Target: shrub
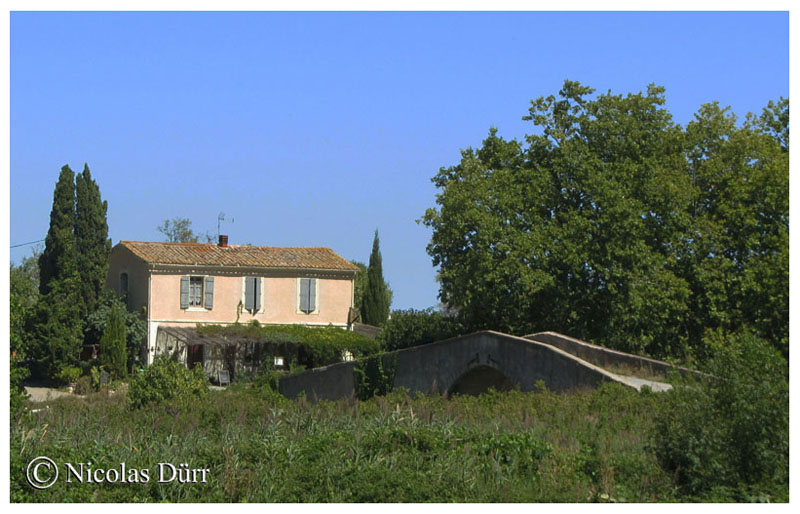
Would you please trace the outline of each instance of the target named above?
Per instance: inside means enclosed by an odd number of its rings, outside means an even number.
[[[387,351],[391,351],[420,345],[461,335],[465,333],[466,329],[456,318],[443,315],[443,314],[430,308],[423,310],[417,310],[413,309],[393,311],[391,319],[385,323],[378,339]]]
[[[57,377],[59,381],[69,384],[75,383],[82,373],[82,371],[80,368],[71,366],[66,366],[61,369]]]
[[[22,365],[21,360],[13,354],[10,361],[10,410],[12,414],[21,408],[26,400],[28,395],[24,387],[24,381],[30,374],[28,369]]]
[[[122,377],[126,376],[127,359],[126,344],[126,329],[121,308],[115,304],[111,310],[110,315],[100,342],[100,364],[108,368],[115,377]]]
[[[143,345],[147,335],[147,324],[138,313],[129,312],[124,302],[111,291],[105,291],[102,296],[95,311],[87,317],[85,325],[85,342],[91,344],[99,343],[104,334],[111,319],[113,310],[117,309],[122,318],[125,328],[125,333],[127,360],[125,367],[127,369],[134,365],[139,366],[139,359],[142,353]]]
[[[91,376],[82,376],[76,381],[73,393],[80,395],[85,395],[90,393],[94,391],[92,380]]]
[[[145,372],[138,374],[131,380],[128,395],[128,401],[131,407],[136,408],[152,402],[159,402],[173,398],[183,401],[189,399],[206,397],[208,393],[208,382],[202,367],[197,366],[190,370],[185,366],[166,356],[159,356]]]
[[[705,382],[678,388],[668,393],[668,401],[655,426],[654,448],[661,465],[673,475],[681,492],[703,500],[734,497],[740,500],[754,500],[753,491],[767,492],[774,499],[788,501],[789,431],[789,405],[788,364],[770,344],[748,334],[711,343],[717,349],[717,356],[711,363],[709,370],[715,378]]]

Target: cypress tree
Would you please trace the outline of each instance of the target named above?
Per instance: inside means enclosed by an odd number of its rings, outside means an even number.
[[[389,298],[387,292],[387,287],[384,281],[382,271],[382,259],[379,247],[379,241],[378,232],[376,228],[367,274],[367,281],[363,300],[362,311],[362,319],[365,324],[378,326],[383,324],[388,319],[389,309]]]
[[[107,202],[102,200],[98,185],[92,178],[87,163],[82,173],[76,176],[76,203],[75,236],[77,252],[77,262],[81,283],[81,294],[86,314],[94,312],[105,283],[111,246],[111,242],[108,238],[107,209]]]
[[[64,368],[77,366],[82,341],[83,305],[80,293],[80,280],[78,272],[74,231],[75,219],[75,197],[74,174],[68,166],[63,166],[55,188],[49,228],[45,241],[45,249],[39,259],[40,275],[40,294],[33,312],[26,325],[32,342],[32,356],[36,363],[35,371],[42,378],[58,378]]]
[[[100,342],[100,363],[108,368],[111,373],[119,377],[124,377],[126,373],[127,360],[126,341],[127,336],[125,323],[122,315],[121,308],[116,302],[112,307],[108,322]]]
[[[75,196],[74,173],[66,164],[62,169],[54,191],[53,203],[50,218],[50,225],[45,241],[45,248],[39,259],[40,279],[39,287],[41,296],[50,292],[53,282],[77,274],[77,258],[74,232],[75,220]]]
[[[46,295],[41,294],[26,324],[26,332],[31,340],[30,356],[34,362],[34,375],[44,379],[61,379],[61,373],[66,368],[78,366],[83,337],[83,321],[81,315],[81,299],[77,273],[62,280],[51,281],[50,289]]]

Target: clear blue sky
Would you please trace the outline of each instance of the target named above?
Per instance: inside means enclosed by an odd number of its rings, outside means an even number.
[[[677,122],[686,124],[702,103],[718,100],[742,117],[749,111],[758,112],[770,100],[789,95],[789,13],[11,13],[11,74],[10,245],[41,239],[47,232],[54,184],[64,163],[78,173],[87,161],[107,203],[111,240],[161,240],[156,228],[165,218],[188,217],[197,233],[215,232],[220,211],[236,220],[222,225],[232,243],[280,246],[327,246],[349,259],[368,261],[374,229],[379,228],[385,276],[395,291],[393,308],[423,308],[437,305],[436,272],[425,250],[431,232],[414,221],[435,204],[436,191],[429,179],[442,167],[458,163],[461,148],[479,145],[492,125],[506,138],[520,138],[533,127],[523,120],[531,99],[556,92],[566,78],[613,93],[639,92],[652,82],[666,87],[667,105]],[[10,250],[12,262],[30,253],[29,246]]]

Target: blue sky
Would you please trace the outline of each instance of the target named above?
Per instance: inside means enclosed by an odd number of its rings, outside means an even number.
[[[19,13],[11,13],[10,64],[10,245],[41,239],[46,235],[54,185],[62,164],[78,172],[88,163],[107,203],[111,240],[161,240],[156,228],[165,218],[191,218],[195,232],[215,234],[220,211],[235,221],[221,225],[232,243],[280,246],[328,246],[347,258],[368,261],[374,229],[380,230],[384,274],[395,292],[393,308],[424,308],[438,304],[435,271],[425,250],[431,231],[415,222],[435,201],[436,191],[429,179],[442,167],[458,163],[461,148],[479,146],[492,125],[506,138],[521,138],[534,128],[521,120],[533,98],[557,92],[565,79],[577,80],[602,92],[639,92],[652,82],[666,87],[667,106],[678,123],[685,124],[703,103],[717,100],[741,116],[761,110],[769,100],[789,96],[789,13]],[[12,262],[30,254],[30,246],[10,249]]]

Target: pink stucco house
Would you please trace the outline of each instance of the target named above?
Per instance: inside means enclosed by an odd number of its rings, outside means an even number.
[[[145,360],[148,365],[157,353],[161,332],[179,333],[198,324],[218,324],[247,323],[255,319],[264,324],[294,324],[347,327],[351,310],[354,304],[354,280],[359,268],[327,248],[287,248],[229,245],[226,236],[220,236],[219,243],[179,243],[122,241],[112,248],[106,287],[125,297],[131,312],[142,312],[148,327]],[[186,347],[183,358],[189,363],[203,361],[202,349]],[[193,350],[199,351],[201,355],[191,355]]]

